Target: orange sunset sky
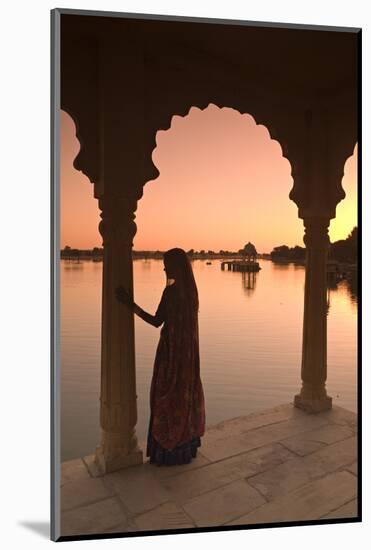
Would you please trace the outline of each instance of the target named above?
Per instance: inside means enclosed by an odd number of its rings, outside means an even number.
[[[134,239],[134,250],[164,250],[174,247],[201,249],[218,251],[222,249],[239,250],[249,241],[253,242],[259,252],[270,252],[275,245],[303,246],[303,223],[297,216],[297,206],[287,197],[293,185],[289,161],[283,157],[279,143],[271,139],[266,127],[257,124],[249,114],[242,115],[233,109],[210,106],[206,109],[191,108],[187,117],[173,116],[170,130],[158,132],[156,138],[157,146],[153,153],[152,158],[160,173],[158,178],[147,183],[136,213],[137,233]],[[93,196],[93,186],[83,174],[75,170],[72,163],[79,150],[79,143],[75,135],[75,126],[70,116],[62,111],[61,119],[61,248],[68,245],[74,248],[87,249],[103,245],[98,231],[99,215],[97,201]],[[342,183],[347,197],[337,205],[336,219],[331,221],[329,234],[332,242],[346,237],[357,223],[357,147],[347,162]]]

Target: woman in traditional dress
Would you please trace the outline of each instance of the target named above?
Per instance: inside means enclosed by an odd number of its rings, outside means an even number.
[[[133,309],[133,311],[145,321],[156,327],[162,326],[156,353],[150,392],[150,416],[146,455],[150,458],[150,462],[159,465],[172,465],[188,463],[196,456],[205,428],[205,410],[204,395],[200,375],[198,316],[198,292],[191,264],[187,255],[183,249],[173,248],[164,253],[164,268],[167,278],[167,284],[163,291],[162,296],[155,315],[151,315],[138,306],[124,287],[116,288],[117,299]]]

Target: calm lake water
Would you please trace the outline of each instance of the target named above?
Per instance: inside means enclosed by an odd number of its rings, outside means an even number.
[[[255,284],[241,273],[221,271],[219,259],[207,265],[205,260],[194,260],[193,268],[199,292],[200,307],[199,316],[201,374],[205,395],[207,425],[291,401],[301,386],[300,374],[304,283],[304,267],[291,264],[275,264],[267,260],[259,260],[262,270],[256,275]],[[62,461],[92,453],[100,439],[99,416],[101,285],[102,262],[61,260],[61,339]],[[328,336],[328,374],[327,389],[334,403],[356,412],[357,390],[357,301],[344,280],[334,289],[329,291]],[[135,317],[138,412],[137,434],[140,441],[146,438],[149,416],[149,393],[154,357],[160,330]],[[135,301],[151,314],[155,312],[165,284],[162,260],[134,260]]]

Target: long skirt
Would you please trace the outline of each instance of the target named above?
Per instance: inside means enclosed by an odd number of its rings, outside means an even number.
[[[150,458],[149,462],[153,464],[170,466],[190,463],[192,459],[196,457],[197,453],[197,449],[201,446],[201,441],[200,437],[196,437],[191,440],[190,441],[177,446],[174,449],[170,450],[164,448],[152,437],[152,417],[151,415],[148,432],[146,456]]]

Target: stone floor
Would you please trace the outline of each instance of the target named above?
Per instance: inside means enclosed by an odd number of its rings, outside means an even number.
[[[357,419],[354,413],[335,405],[331,411],[310,415],[288,403],[268,410],[229,420],[208,428],[202,440],[202,446],[196,459],[189,465],[160,467],[146,463],[100,477],[94,465],[93,455],[63,463],[61,475],[61,530],[63,535],[174,529],[227,525],[247,525],[261,523],[313,520],[325,518],[349,518],[357,516]]]

